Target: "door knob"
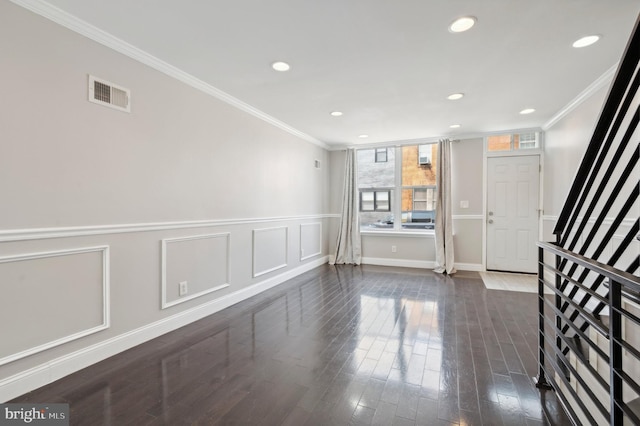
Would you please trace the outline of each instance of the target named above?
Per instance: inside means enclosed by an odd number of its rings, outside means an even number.
[[[492,216],[494,213],[491,211],[488,212],[489,216]]]
[[[492,224],[493,222],[492,218],[491,220],[490,218],[488,221],[489,224]]]

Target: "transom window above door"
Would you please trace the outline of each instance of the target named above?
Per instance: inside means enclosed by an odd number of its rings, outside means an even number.
[[[488,152],[511,151],[530,150],[540,148],[540,136],[539,132],[529,132],[525,133],[517,133],[488,136],[486,148]]]

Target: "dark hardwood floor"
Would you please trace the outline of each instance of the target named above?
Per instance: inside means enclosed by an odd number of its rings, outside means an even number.
[[[537,312],[536,294],[487,290],[477,273],[460,273],[448,278],[423,270],[363,266],[359,267],[325,265],[239,304],[108,359],[12,401],[23,402],[69,403],[73,425],[178,425],[182,424],[293,425],[453,425],[515,425],[570,424],[551,391],[541,392],[531,384],[536,372]]]

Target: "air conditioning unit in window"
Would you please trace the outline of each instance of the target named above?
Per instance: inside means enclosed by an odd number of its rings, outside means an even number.
[[[427,157],[419,157],[418,163],[420,164],[418,165],[431,165],[431,158]]]
[[[418,150],[418,164],[421,165],[431,165],[431,160],[432,154],[431,145],[419,145]]]

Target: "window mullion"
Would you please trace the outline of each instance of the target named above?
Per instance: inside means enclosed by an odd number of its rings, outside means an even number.
[[[395,151],[395,168],[394,172],[395,180],[395,187],[393,201],[393,210],[392,208],[394,219],[394,230],[398,230],[402,229],[402,149],[399,145],[394,147]]]

